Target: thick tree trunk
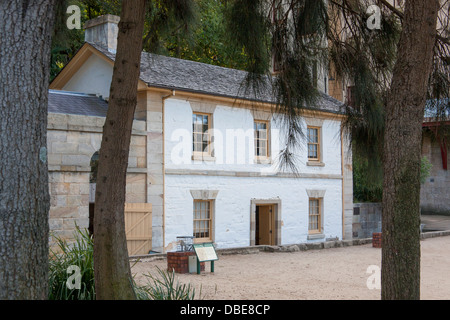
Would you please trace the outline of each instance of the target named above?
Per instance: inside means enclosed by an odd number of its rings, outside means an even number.
[[[48,236],[49,230],[48,219],[49,205],[47,151],[47,119],[51,37],[53,27],[55,0],[16,0],[12,1],[0,1],[0,189],[0,299],[48,299]]]
[[[402,33],[398,47],[398,58],[394,71],[385,117],[384,167],[383,205],[382,228],[382,299],[420,299],[420,171],[422,126],[428,81],[432,65],[433,49],[435,42],[437,14],[439,7],[439,0],[410,0],[406,2]]]
[[[146,0],[124,0],[122,4],[121,20],[119,24],[118,44],[110,95],[109,105],[105,125],[103,129],[103,137],[100,152],[97,181],[94,220],[94,250],[95,282],[97,299],[119,300],[134,299],[135,295],[133,288],[125,233],[124,210],[125,198],[126,176],[132,127],[137,100],[137,91],[140,69],[140,65],[145,8]]]

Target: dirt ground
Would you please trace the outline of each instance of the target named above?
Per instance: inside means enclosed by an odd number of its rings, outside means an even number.
[[[369,266],[381,266],[381,249],[374,248],[370,245],[356,246],[288,253],[269,253],[263,252],[255,254],[219,255],[219,260],[215,264],[215,272],[210,274],[210,263],[206,263],[206,271],[199,275],[195,274],[175,275],[181,283],[190,283],[195,287],[197,292],[201,289],[201,297],[206,300],[366,300],[375,300],[380,299],[380,290],[374,289],[370,290],[367,285],[368,279],[374,279],[373,273],[368,273]],[[450,300],[450,237],[427,238],[421,241],[422,252],[421,275],[421,300]],[[158,275],[156,268],[167,269],[167,260],[143,260],[133,265],[132,270],[138,283],[145,283],[143,274]]]

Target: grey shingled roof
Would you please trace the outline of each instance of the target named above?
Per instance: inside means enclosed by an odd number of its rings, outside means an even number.
[[[252,94],[247,94],[243,88],[242,84],[248,72],[186,60],[169,57],[143,52],[141,58],[141,72],[140,77],[148,86],[153,87],[207,94],[218,96],[264,102],[275,103],[275,99],[272,97],[270,85],[268,80],[268,89],[256,99]],[[316,105],[311,108],[334,113],[339,113],[342,103],[330,96],[322,93]],[[113,61],[115,60],[115,54],[110,52],[106,48],[93,43],[88,43]]]
[[[90,95],[56,90],[49,90],[48,107],[48,113],[55,113],[70,114],[90,116],[106,117],[107,110],[108,106],[107,102],[94,95]]]

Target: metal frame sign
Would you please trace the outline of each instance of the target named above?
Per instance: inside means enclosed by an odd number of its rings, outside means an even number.
[[[215,261],[219,260],[213,244],[214,243],[203,243],[201,244],[194,244],[193,247],[199,261],[200,262]]]
[[[211,265],[211,272],[214,273],[214,261],[215,261],[219,260],[213,244],[214,243],[204,243],[200,244],[193,244],[193,248],[195,253],[196,253],[197,259],[197,274],[200,274],[201,270],[201,268],[200,263],[210,261]]]

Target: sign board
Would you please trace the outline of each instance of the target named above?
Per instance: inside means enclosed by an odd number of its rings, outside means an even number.
[[[214,261],[219,260],[213,244],[214,243],[205,243],[201,244],[194,244],[193,247],[196,254],[199,262],[201,262]]]

